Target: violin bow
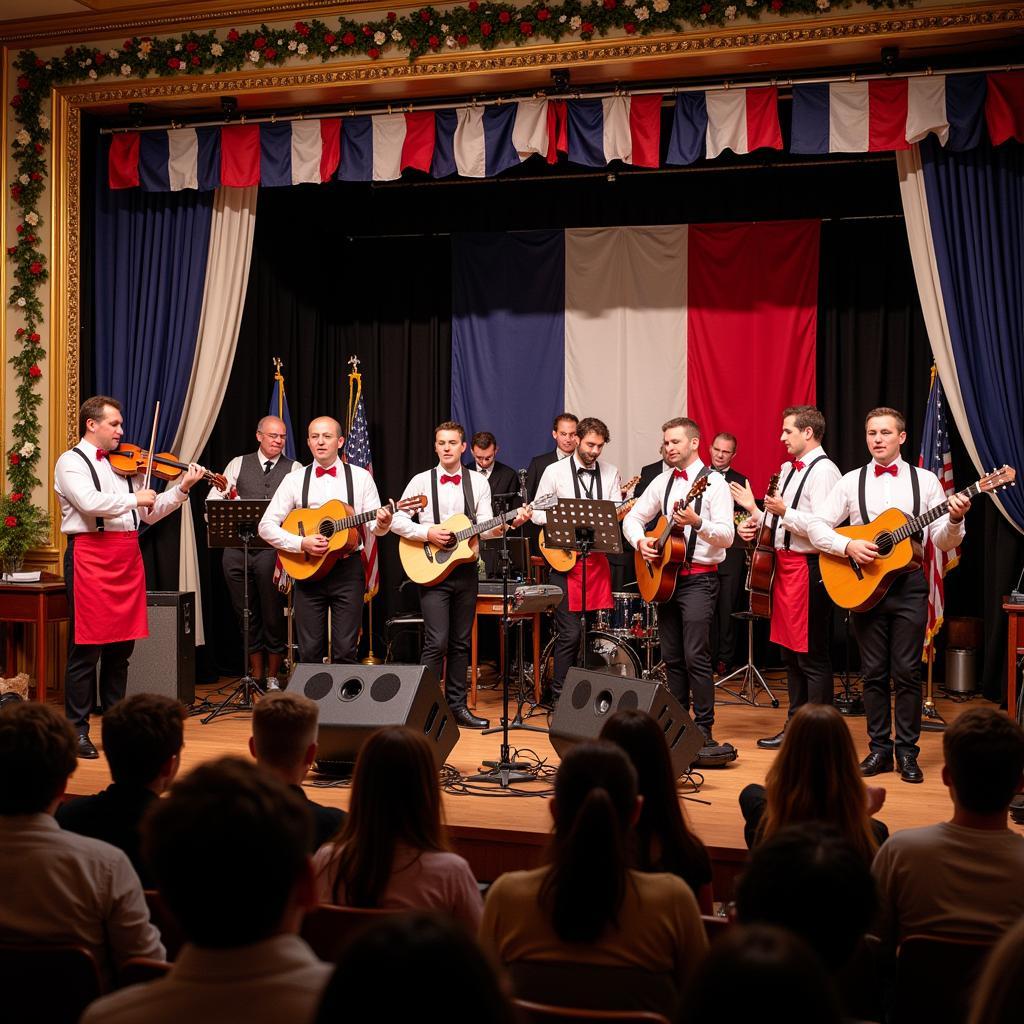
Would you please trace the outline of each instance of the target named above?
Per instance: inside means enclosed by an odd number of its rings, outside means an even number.
[[[149,458],[145,476],[144,489],[150,489],[153,466],[153,456],[155,452],[155,443],[157,432],[160,408],[160,401],[156,400],[150,445],[148,450]]]

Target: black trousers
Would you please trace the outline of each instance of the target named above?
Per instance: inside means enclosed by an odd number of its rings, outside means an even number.
[[[64,573],[69,611],[68,648],[65,682],[65,702],[66,716],[79,733],[89,733],[89,717],[95,705],[97,688],[97,665],[99,669],[99,694],[101,711],[106,711],[125,696],[126,691],[129,660],[135,645],[135,640],[106,644],[77,644],[74,640],[77,609],[74,600],[74,535],[68,537],[68,544],[64,558]],[[96,608],[82,613],[101,613]]]
[[[789,699],[789,718],[802,704],[833,704],[834,685],[830,651],[832,628],[832,603],[822,582],[818,555],[809,555],[807,559],[808,567],[808,652],[794,652],[783,646],[781,650],[787,670],[787,683]]]
[[[695,723],[709,733],[714,723],[715,690],[713,685],[710,646],[710,632],[721,583],[716,572],[679,577],[673,597],[657,606],[661,653],[665,662],[669,689],[688,711],[691,707],[691,697]]]
[[[897,755],[919,754],[918,741],[921,729],[922,701],[920,669],[927,619],[927,585],[923,572],[916,571],[898,577],[880,603],[866,612],[853,614],[852,622],[861,657],[863,693],[871,751],[891,755],[894,747]],[[892,735],[892,709],[890,697],[890,677],[895,689],[895,744]]]
[[[569,611],[568,589],[567,576],[562,573],[550,571],[548,584],[560,587],[563,592],[563,600],[553,609],[554,621],[557,633],[553,649],[553,662],[552,695],[556,698],[560,695],[568,669],[577,664],[582,629],[579,612]],[[592,630],[595,612],[587,612],[587,628]]]
[[[270,653],[284,655],[287,637],[284,595],[278,590],[273,580],[276,562],[276,550],[256,549],[249,553],[249,599],[250,621],[249,654],[265,650]],[[239,548],[226,548],[223,554],[223,569],[231,599],[239,624],[243,625],[244,599],[244,551]]]
[[[421,662],[433,672],[438,680],[445,679],[445,696],[452,709],[467,707],[467,680],[473,623],[476,612],[478,580],[476,563],[456,567],[444,581],[430,587],[420,587],[420,602],[424,625],[424,643]]]
[[[331,642],[330,659],[332,663],[349,664],[356,662],[359,631],[361,626],[365,585],[365,576],[359,552],[353,552],[347,557],[338,561],[324,578],[305,581],[295,581],[293,595],[294,623],[300,663],[321,662],[327,649],[327,621],[330,614],[331,628]]]
[[[746,569],[745,559],[741,549],[737,549],[739,555],[738,559],[729,548],[719,570],[720,587],[715,612],[715,629],[716,637],[715,648],[717,660],[723,662],[728,668],[745,659],[737,656],[737,621],[732,617],[734,612],[741,610],[741,596],[745,591]]]

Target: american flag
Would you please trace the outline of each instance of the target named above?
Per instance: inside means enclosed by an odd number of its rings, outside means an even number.
[[[283,454],[292,461],[296,459],[295,440],[293,435],[284,382],[284,378],[280,372],[280,364],[278,363],[267,415],[278,417],[284,421],[286,429],[286,440]]]
[[[947,497],[955,493],[950,446],[950,438],[942,385],[933,365],[930,389],[922,432],[922,446],[918,465],[936,474]],[[930,641],[942,626],[944,606],[944,574],[958,563],[959,548],[947,552],[936,549],[927,533],[923,566],[929,588],[928,615],[923,658],[927,661]]]
[[[360,387],[345,446],[346,458],[350,464],[363,468],[372,475],[373,471],[367,420],[364,401]],[[379,567],[376,546],[376,536],[368,529],[364,529],[364,544],[362,552],[363,563],[366,580],[366,600],[376,595],[379,585]]]

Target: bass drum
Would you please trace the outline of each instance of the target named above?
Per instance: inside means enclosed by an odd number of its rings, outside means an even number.
[[[586,641],[586,667],[591,670],[610,672],[626,678],[642,678],[642,667],[640,659],[635,650],[623,639],[603,630],[588,630]],[[548,642],[542,655],[543,675],[543,686],[549,689],[553,678],[553,651],[557,636]]]

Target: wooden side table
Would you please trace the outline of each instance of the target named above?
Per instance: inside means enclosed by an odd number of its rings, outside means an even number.
[[[45,701],[47,684],[46,625],[70,620],[64,579],[54,574],[43,572],[40,582],[28,583],[0,583],[0,621],[6,624],[25,623],[35,625],[35,656],[36,700]],[[8,627],[6,639],[5,672],[7,676],[13,675],[15,670],[15,657],[13,631]]]
[[[476,611],[473,624],[471,644],[471,677],[469,705],[476,708],[478,667],[478,620],[481,615],[500,616],[502,612],[502,595],[490,595],[478,594]],[[534,677],[534,699],[539,702],[541,685],[540,646],[540,627],[541,613],[511,613],[510,619],[531,619]]]
[[[1012,720],[1017,721],[1017,677],[1016,666],[1017,658],[1024,654],[1024,604],[1010,604],[1009,597],[1004,597],[1002,606],[1008,617],[1007,712]]]

